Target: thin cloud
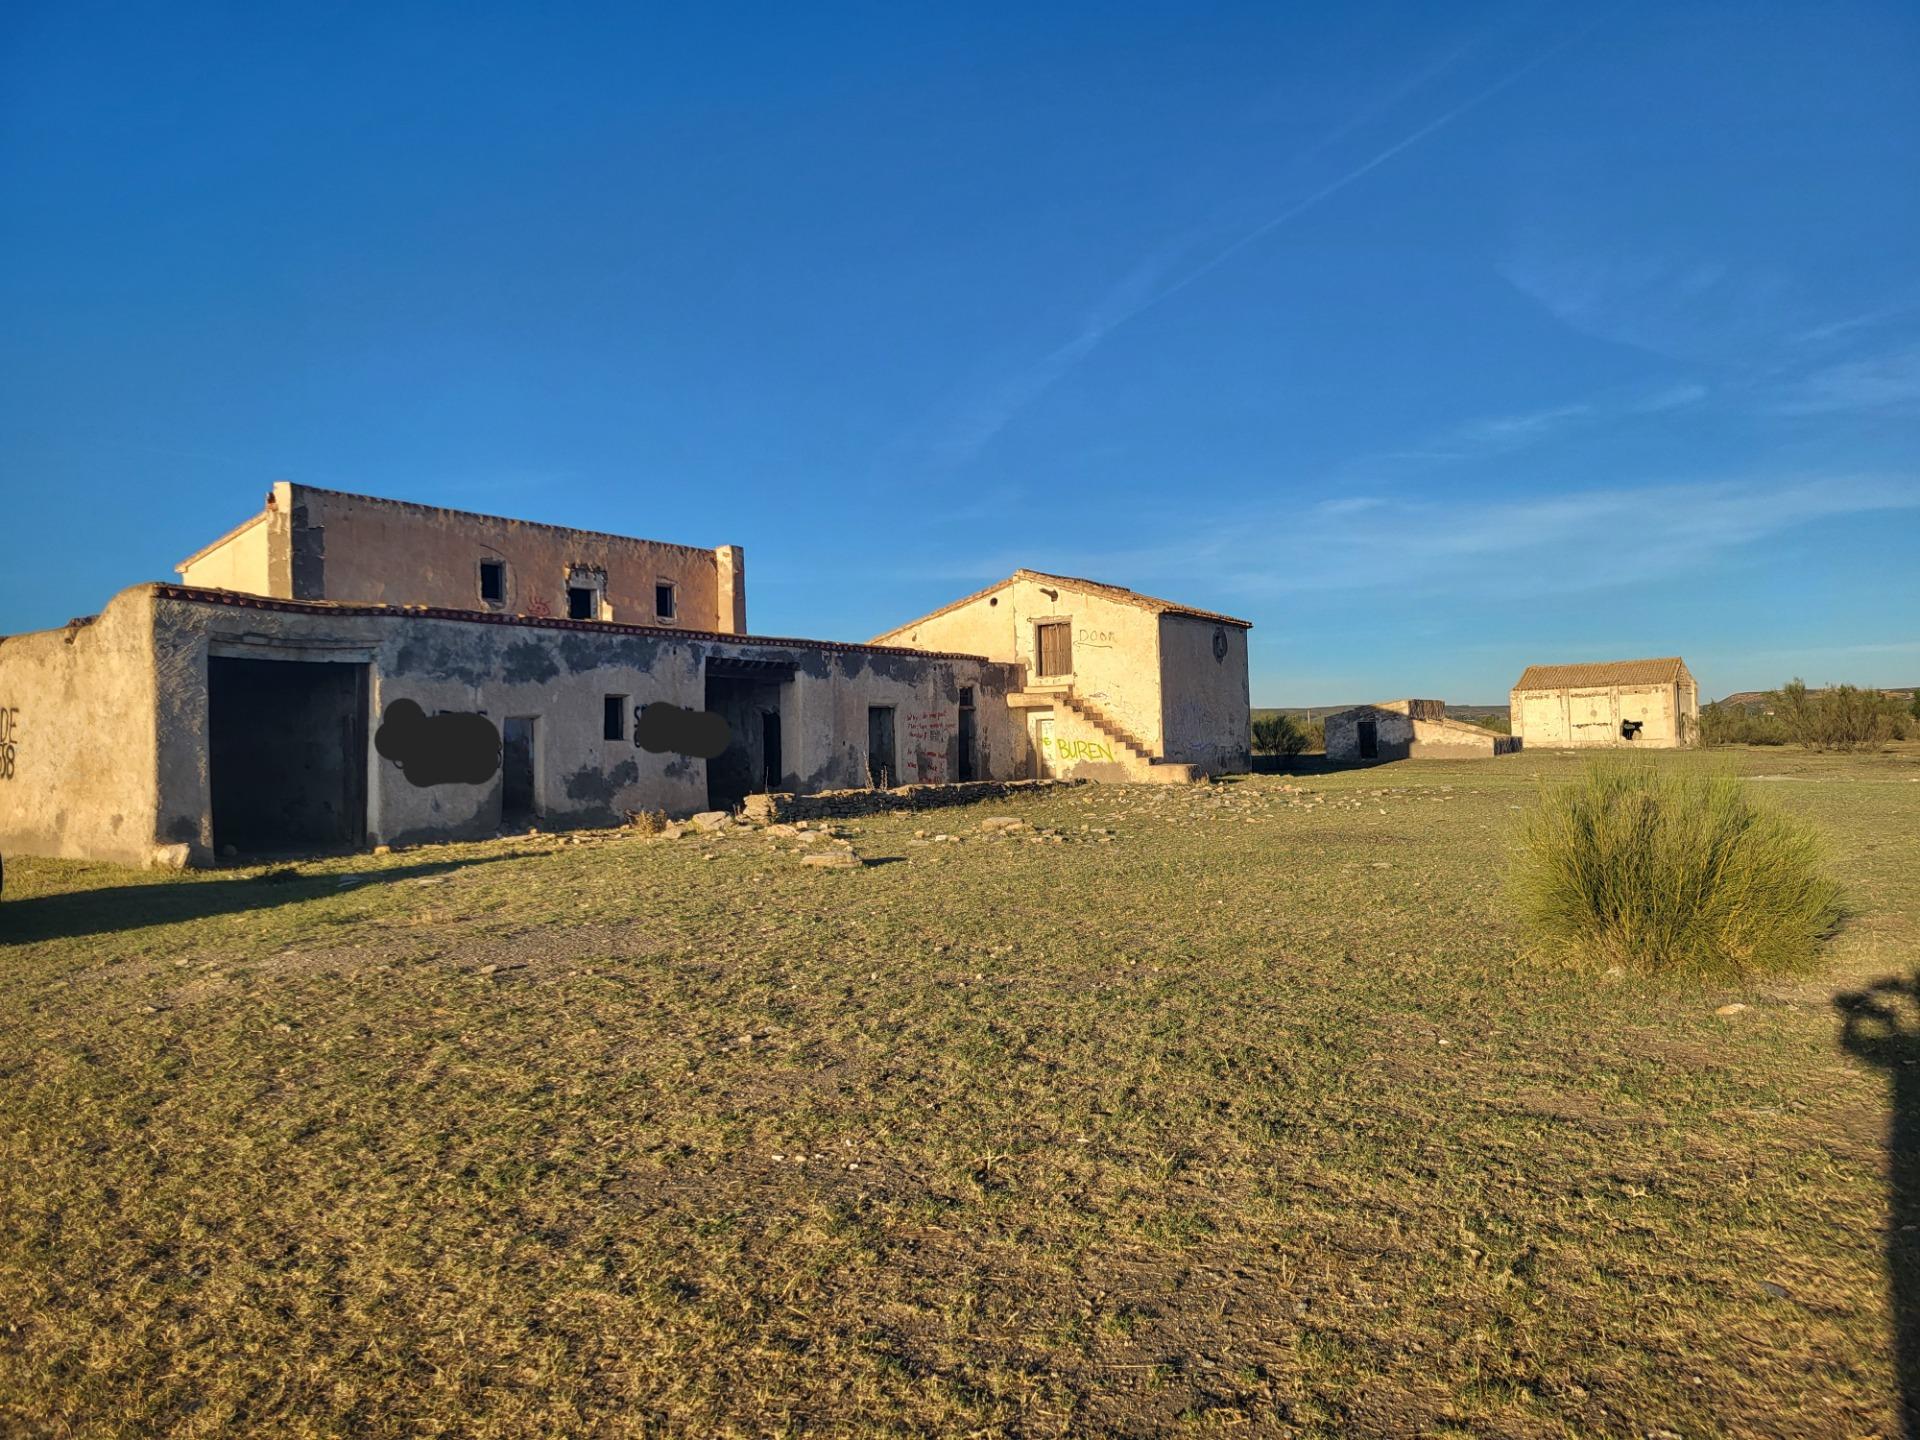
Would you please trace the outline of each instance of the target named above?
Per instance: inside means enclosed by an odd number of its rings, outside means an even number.
[[[1778,414],[1809,415],[1845,412],[1920,412],[1920,344],[1901,350],[1824,367],[1791,384],[1776,406]]]
[[[1537,498],[1398,499],[1364,496],[1358,506],[1330,500],[1301,510],[1272,507],[1250,515],[1231,537],[1201,536],[1142,547],[1006,551],[950,560],[951,577],[982,583],[1023,565],[1104,579],[1226,606],[1264,598],[1377,589],[1385,576],[1404,593],[1469,595],[1487,592],[1495,575],[1500,595],[1615,589],[1691,574],[1776,536],[1826,521],[1920,508],[1920,476],[1839,476],[1798,479],[1744,480],[1598,489]],[[1248,537],[1274,536],[1271,551]]]
[[[1163,254],[1142,263],[1104,298],[1076,335],[1000,386],[971,410],[937,448],[939,460],[954,468],[976,457],[1007,425],[1100,346],[1113,332],[1205,278],[1246,250],[1488,101],[1593,31],[1593,25],[1547,48],[1485,88],[1429,120],[1346,173],[1312,191],[1237,238],[1177,278],[1161,283],[1172,258]],[[1362,122],[1356,117],[1312,147],[1321,150]],[[1453,62],[1451,56],[1425,73],[1436,74]]]

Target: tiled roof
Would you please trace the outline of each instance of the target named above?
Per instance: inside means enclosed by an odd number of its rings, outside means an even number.
[[[1618,685],[1675,683],[1691,677],[1680,657],[1669,657],[1572,664],[1528,666],[1514,686],[1514,690],[1540,690]]]
[[[320,615],[390,617],[413,620],[425,619],[673,640],[687,639],[741,646],[889,654],[907,657],[986,661],[986,657],[962,652],[937,652],[906,647],[728,633],[597,621],[586,621],[433,607],[326,601],[296,601],[233,591],[155,582],[148,587],[156,598],[248,609]]]
[[[875,639],[897,634],[981,600],[1019,580],[1048,583],[1100,596],[1113,601],[1132,605],[1160,614],[1169,614],[1229,625],[1244,629],[1253,628],[1249,621],[1151,596],[1122,587],[1082,578],[1054,574],[1022,568],[1006,578],[887,631]]]

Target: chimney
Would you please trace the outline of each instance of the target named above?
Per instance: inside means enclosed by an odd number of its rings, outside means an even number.
[[[747,634],[744,549],[737,545],[723,545],[715,549],[718,577],[715,629],[722,633]]]

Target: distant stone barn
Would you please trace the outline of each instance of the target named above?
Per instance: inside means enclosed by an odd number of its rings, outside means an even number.
[[[1529,747],[1600,748],[1676,748],[1692,743],[1698,731],[1698,686],[1680,656],[1607,662],[1528,666],[1510,693],[1511,732]]]

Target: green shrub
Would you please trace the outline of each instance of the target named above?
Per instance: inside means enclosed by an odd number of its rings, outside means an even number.
[[[1850,685],[1837,685],[1813,692],[1797,677],[1771,696],[1776,712],[1794,741],[1809,749],[1849,752],[1860,749],[1876,749],[1902,732],[1904,716],[1898,703],[1877,690],[1863,690]]]
[[[1473,718],[1470,723],[1498,734],[1507,735],[1512,734],[1510,713],[1496,712]]]
[[[1546,789],[1524,822],[1512,883],[1521,912],[1536,936],[1572,960],[1648,972],[1728,979],[1806,969],[1839,918],[1839,890],[1823,873],[1818,838],[1803,822],[1755,802],[1738,777],[1693,766],[1662,765],[1646,760],[1594,762],[1579,779]]]
[[[1311,746],[1314,738],[1304,723],[1283,712],[1257,717],[1252,723],[1252,747],[1256,753],[1274,754],[1290,759],[1303,753]]]
[[[1720,702],[1711,704],[1701,709],[1699,717],[1699,734],[1701,742],[1709,746],[1739,744],[1769,746],[1787,744],[1791,738],[1785,725],[1777,715],[1753,712],[1743,707]]]

